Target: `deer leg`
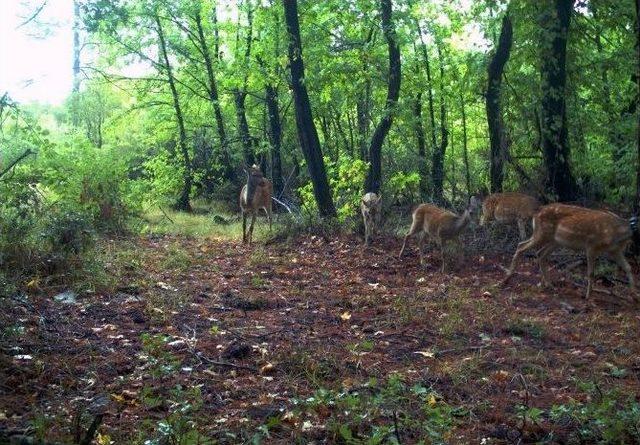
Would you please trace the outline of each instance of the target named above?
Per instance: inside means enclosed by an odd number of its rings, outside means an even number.
[[[441,255],[441,273],[444,273],[446,264],[445,259],[445,254],[444,250],[445,246],[445,242],[439,238],[436,238],[436,242],[439,248]]]
[[[538,263],[542,277],[542,281],[544,286],[551,286],[551,281],[548,275],[547,260],[549,256],[555,249],[555,245],[548,245],[540,249],[537,253]]]
[[[363,215],[364,224],[365,228],[365,245],[369,245],[370,228],[370,224],[368,220],[367,215]]]
[[[242,214],[243,223],[242,227],[243,231],[243,244],[247,242],[246,235],[246,227],[247,217],[246,212],[243,211]]]
[[[539,245],[542,242],[532,237],[531,239],[524,241],[520,242],[512,259],[511,264],[508,270],[505,278],[503,279],[502,284],[506,284],[507,282],[513,274],[518,261],[524,252]]]
[[[624,251],[618,251],[615,255],[614,259],[618,265],[626,274],[632,294],[633,294],[633,298],[636,303],[640,302],[639,296],[635,293],[635,285],[633,276],[631,268],[629,264],[624,255]]]
[[[405,237],[404,238],[403,244],[401,250],[399,254],[399,258],[401,257],[405,248],[408,238],[415,234],[416,233],[420,230],[419,225],[415,223],[412,223],[412,225],[409,231]]]
[[[519,231],[520,239],[520,241],[522,241],[526,240],[526,234],[525,221],[521,219],[518,219],[517,223]]]
[[[425,261],[424,260],[424,252],[425,240],[426,236],[425,232],[420,232],[418,243],[419,254],[420,262],[421,265],[424,265]]]
[[[252,237],[254,226],[254,225],[256,218],[256,213],[254,210],[251,215],[251,221],[249,229],[249,244],[253,243],[252,242]]]
[[[269,207],[265,207],[262,209],[264,209],[267,219],[269,223],[269,230],[271,233],[272,227],[272,219],[271,210]]]
[[[592,291],[594,278],[595,255],[592,249],[588,249],[587,252],[587,279],[588,277],[587,290],[586,295],[582,298],[589,300]]]

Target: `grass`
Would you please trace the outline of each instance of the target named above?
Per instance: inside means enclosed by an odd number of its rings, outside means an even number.
[[[194,201],[192,213],[179,212],[166,208],[155,207],[147,210],[144,217],[144,224],[141,228],[141,233],[159,235],[181,235],[199,238],[219,238],[233,240],[242,239],[242,222],[239,212],[234,214],[219,203],[209,203],[202,201]],[[253,241],[263,240],[268,234],[268,225],[265,217],[261,213],[254,224]]]

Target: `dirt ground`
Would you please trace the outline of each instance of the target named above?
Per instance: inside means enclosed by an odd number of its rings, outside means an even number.
[[[414,243],[402,259],[397,258],[402,239],[388,237],[365,249],[354,235],[330,239],[309,235],[285,244],[244,246],[224,239],[152,236],[105,242],[105,249],[119,252],[118,261],[108,266],[119,278],[114,292],[82,295],[72,305],[54,301],[50,290],[9,299],[0,318],[4,329],[0,344],[0,429],[65,443],[81,436],[97,415],[101,421],[95,443],[169,443],[533,443],[571,443],[579,427],[571,417],[551,417],[552,407],[592,403],[595,391],[603,398],[612,391],[637,401],[640,390],[640,310],[630,302],[625,286],[617,280],[599,280],[592,310],[585,305],[580,275],[584,264],[567,273],[564,266],[552,271],[556,289],[542,289],[533,259],[525,258],[515,279],[507,287],[498,287],[508,255],[481,256],[459,247],[452,249],[448,273],[440,273],[439,254],[429,254],[426,267],[420,267]],[[390,380],[403,382],[392,391],[386,386]],[[380,441],[364,441],[379,430]],[[322,393],[327,403],[317,402]]]

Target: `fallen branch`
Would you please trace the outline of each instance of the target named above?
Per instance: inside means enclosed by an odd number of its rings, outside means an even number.
[[[25,158],[30,155],[34,153],[31,149],[28,149],[20,155],[3,170],[0,173],[0,178],[6,174],[10,171],[20,162]]]
[[[166,218],[173,224],[175,224],[175,223],[168,215],[162,207],[162,206],[158,205],[160,206],[158,206],[161,211]]]
[[[213,360],[199,353],[196,353],[196,356],[201,359],[210,364],[218,366],[227,367],[238,369],[242,369],[251,371],[258,372],[258,369],[253,367],[225,362]]]

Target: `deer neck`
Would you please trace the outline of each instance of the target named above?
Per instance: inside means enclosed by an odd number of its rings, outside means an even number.
[[[470,220],[470,213],[469,209],[466,209],[464,213],[457,218],[454,227],[455,232],[458,233],[465,228],[468,224]]]

